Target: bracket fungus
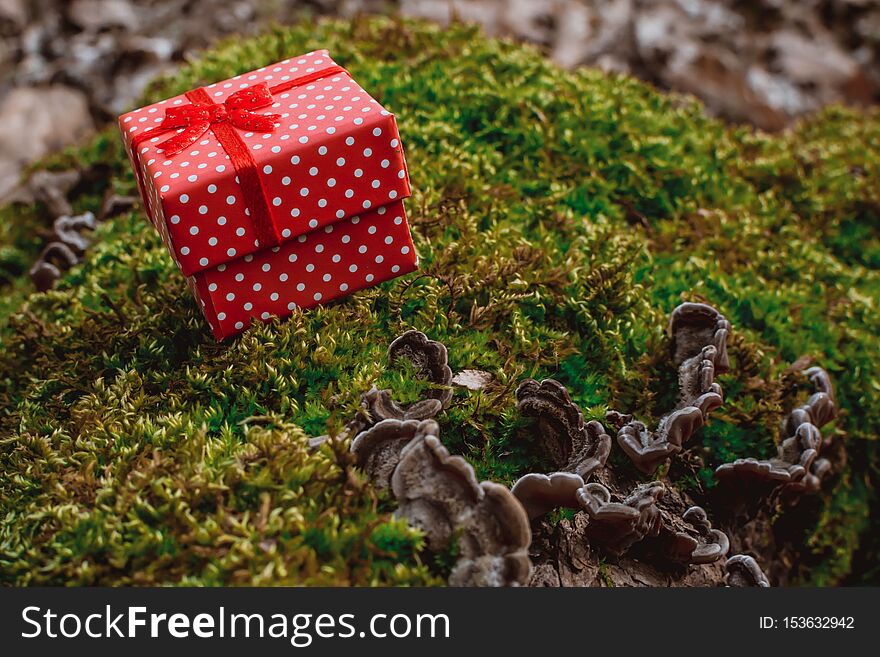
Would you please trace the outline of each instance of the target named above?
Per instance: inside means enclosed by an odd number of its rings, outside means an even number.
[[[565,472],[556,472],[548,475],[535,473],[526,474],[515,483],[511,490],[512,494],[517,498],[524,508],[529,518],[534,519],[543,515],[554,509],[562,507],[578,509],[580,506],[576,492],[584,486],[583,478],[575,473]]]
[[[439,432],[439,426],[432,420],[396,419],[384,419],[358,434],[352,441],[350,450],[355,456],[357,464],[364,470],[373,482],[377,489],[387,489],[390,485],[391,476],[398,464],[402,449],[415,438],[428,435],[437,436]]]
[[[573,472],[585,480],[598,468],[604,466],[611,448],[611,441],[602,424],[595,420],[585,424],[581,409],[572,402],[566,388],[556,380],[546,379],[540,382],[527,378],[520,383],[516,391],[517,409],[524,415],[537,418],[537,434],[542,447],[557,468],[569,472]]]
[[[448,364],[448,355],[446,347],[442,343],[431,340],[422,332],[414,330],[408,330],[394,340],[389,347],[389,359],[393,363],[402,358],[409,360],[417,368],[420,377],[438,386],[429,392],[429,397],[439,400],[444,408],[452,398],[452,372]]]
[[[836,416],[836,409],[830,377],[823,368],[813,367],[804,372],[814,389],[807,403],[791,411],[783,423],[782,430],[785,437],[777,448],[777,456],[769,459],[744,458],[720,465],[715,472],[719,480],[729,485],[741,482],[763,483],[774,488],[781,485],[783,494],[791,498],[818,492],[822,480],[832,469],[830,461],[819,457],[823,442],[820,428]]]
[[[453,586],[488,586],[523,585],[527,583],[531,572],[531,563],[527,551],[532,538],[528,518],[522,506],[506,487],[492,482],[477,482],[473,468],[461,456],[452,456],[435,435],[422,434],[414,439],[401,450],[399,462],[391,477],[391,487],[399,506],[397,515],[424,532],[428,547],[433,550],[443,549],[458,538],[459,559],[452,569],[449,582]]]
[[[6,201],[29,204],[37,202],[43,203],[53,217],[72,214],[73,211],[67,197],[70,192],[80,181],[82,177],[78,170],[57,171],[41,170],[34,172],[25,183],[11,193]]]
[[[668,560],[682,564],[692,564],[699,565],[713,563],[726,555],[730,547],[729,539],[725,533],[712,527],[705,510],[698,506],[692,506],[679,515],[661,508],[662,525],[654,544],[655,550]]]
[[[614,502],[608,489],[600,483],[588,483],[576,493],[580,506],[589,516],[590,521],[586,529],[586,535],[590,542],[601,546],[612,555],[619,556],[628,550],[632,545],[648,536],[658,536],[661,525],[661,515],[655,503],[664,495],[664,486],[660,481],[637,486],[622,502]]]
[[[442,405],[439,400],[433,399],[420,400],[408,406],[402,406],[392,399],[390,390],[379,390],[374,387],[369,391],[361,396],[361,406],[364,413],[369,414],[369,423],[375,423],[387,419],[410,420],[423,420],[433,417],[442,410]]]
[[[91,243],[92,239],[81,232],[85,230],[91,231],[95,229],[97,224],[94,214],[89,211],[79,215],[64,215],[57,217],[53,223],[53,229],[56,240],[61,242],[80,254],[84,253]]]
[[[732,327],[727,319],[711,306],[700,303],[682,303],[672,313],[670,321],[673,361],[678,368],[679,398],[675,408],[659,421],[656,431],[650,431],[645,424],[626,415],[612,411],[605,417],[618,428],[617,443],[640,471],[650,475],[670,457],[682,450],[684,444],[707,421],[709,414],[723,403],[721,386],[715,382],[715,374],[730,370],[726,343]]]
[[[122,195],[110,193],[103,200],[99,214],[99,218],[103,221],[126,212],[135,206],[138,201],[136,197],[128,195]]]
[[[730,546],[729,539],[723,531],[712,528],[704,508],[697,506],[692,506],[682,515],[682,519],[695,529],[698,535],[697,545],[691,553],[689,563],[702,564],[713,563],[727,554]]]
[[[702,351],[704,346],[713,345],[716,349],[714,364],[716,370],[719,374],[729,372],[729,362],[726,345],[731,329],[731,323],[711,305],[701,303],[685,302],[675,308],[670,317],[669,333],[672,339],[673,363],[678,366]]]
[[[727,561],[725,565],[727,585],[730,587],[756,587],[769,588],[770,584],[768,579],[754,558],[748,555],[742,554],[731,556]]]
[[[45,292],[53,287],[55,283],[61,276],[61,272],[79,263],[79,257],[71,248],[62,242],[52,242],[45,247],[36,261],[29,271],[29,275],[37,290],[41,292]]]

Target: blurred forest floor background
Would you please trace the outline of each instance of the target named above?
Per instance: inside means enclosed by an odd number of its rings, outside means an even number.
[[[158,74],[176,69],[190,53],[225,35],[257,32],[273,22],[283,23],[310,16],[397,12],[444,23],[458,19],[480,23],[490,35],[510,35],[539,45],[562,67],[590,66],[629,73],[663,88],[700,96],[710,113],[767,130],[781,130],[794,119],[830,103],[869,105],[880,100],[880,0],[235,0],[0,0],[0,202],[16,185],[24,167],[41,156],[80,139],[135,104],[147,83]]]

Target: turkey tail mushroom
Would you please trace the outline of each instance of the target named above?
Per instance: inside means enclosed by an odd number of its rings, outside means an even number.
[[[93,231],[96,228],[97,224],[94,214],[89,212],[78,215],[64,215],[57,217],[53,223],[53,230],[57,240],[62,242],[75,251],[82,255],[92,242],[91,238],[82,233],[83,230]]]
[[[402,358],[410,361],[416,368],[420,377],[438,386],[429,392],[429,396],[440,401],[442,406],[446,408],[452,397],[452,372],[448,364],[448,355],[446,347],[441,343],[429,339],[424,333],[414,330],[408,330],[395,339],[389,346],[389,359],[393,363]]]
[[[528,518],[522,506],[506,487],[490,482],[478,483],[472,467],[461,456],[451,456],[435,435],[421,435],[407,444],[400,454],[400,460],[391,477],[391,487],[398,504],[397,515],[423,531],[428,548],[436,551],[444,548],[457,538],[460,557],[452,569],[449,583],[456,586],[490,586],[523,585],[527,583],[531,572],[531,563],[527,551],[532,538]]]
[[[605,417],[618,426],[617,443],[642,473],[651,474],[669,458],[683,449],[683,444],[707,422],[710,413],[723,403],[721,386],[714,380],[716,372],[721,373],[730,370],[726,344],[732,325],[710,305],[698,303],[683,303],[672,312],[669,328],[672,340],[673,363],[678,367],[679,399],[674,409],[660,420],[656,431],[649,431],[645,424],[625,415],[612,411]]]
[[[30,270],[29,275],[37,290],[43,292],[52,288],[61,276],[63,271],[79,263],[79,259],[76,253],[68,246],[62,242],[52,242],[46,246]]]
[[[356,436],[351,443],[350,450],[354,455],[357,463],[367,474],[377,488],[381,490],[389,487],[392,474],[399,463],[401,452],[406,445],[415,438],[430,435],[436,437],[439,433],[439,427],[435,421],[431,420],[418,421],[413,419],[407,420],[389,418],[381,421]]]
[[[781,492],[788,500],[795,500],[804,494],[814,494],[820,489],[822,480],[832,469],[830,461],[818,457],[824,442],[819,428],[836,416],[836,405],[831,381],[826,371],[818,367],[813,367],[804,372],[815,390],[805,405],[796,408],[786,417],[782,427],[784,438],[777,448],[777,456],[770,459],[745,458],[722,464],[716,468],[716,477],[729,488],[734,488],[738,491],[756,491],[755,485],[738,485],[760,483],[765,485],[756,490],[760,493],[767,493],[782,485]]]
[[[581,409],[572,402],[566,388],[555,379],[546,379],[540,382],[526,378],[516,389],[517,408],[523,415],[537,419],[537,436],[543,450],[558,469],[578,474],[584,481],[597,469],[604,465],[610,452],[611,439],[600,422],[592,421],[585,424]]]
[[[567,472],[556,472],[549,475],[533,473],[527,474],[520,478],[511,489],[512,494],[519,500],[530,519],[535,519],[557,508],[580,508],[576,492],[585,485],[581,476]]]
[[[588,483],[577,492],[577,498],[582,509],[588,514],[590,521],[586,529],[586,535],[589,541],[602,547],[613,556],[620,556],[634,544],[648,536],[655,536],[659,533],[661,517],[656,503],[664,495],[664,485],[658,481],[637,486],[621,503],[612,501],[610,491],[603,485],[596,483]]]
[[[739,554],[733,556],[728,559],[725,565],[726,577],[728,587],[754,587],[769,588],[770,584],[768,579],[754,558],[748,555]]]

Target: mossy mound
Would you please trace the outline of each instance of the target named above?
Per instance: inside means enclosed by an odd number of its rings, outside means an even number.
[[[418,533],[391,519],[388,499],[376,496],[346,458],[345,445],[308,451],[305,437],[339,430],[371,384],[393,388],[401,402],[416,399],[420,389],[409,373],[388,368],[386,345],[406,328],[416,328],[449,346],[451,367],[488,370],[501,385],[484,392],[457,390],[450,408],[438,418],[447,447],[468,457],[480,476],[509,484],[526,471],[545,469],[514,407],[513,391],[520,378],[554,376],[593,419],[611,407],[655,420],[668,409],[672,375],[663,324],[680,300],[706,300],[732,320],[732,374],[721,378],[726,402],[701,435],[705,467],[676,483],[694,490],[713,486],[713,466],[736,456],[768,456],[774,449],[780,421],[798,392],[785,371],[800,356],[812,357],[832,374],[843,411],[835,426],[847,445],[848,465],[818,496],[801,502],[803,562],[793,566],[800,581],[822,584],[877,579],[877,542],[868,529],[876,498],[880,404],[880,308],[880,116],[832,109],[775,138],[706,118],[695,101],[660,94],[638,81],[587,70],[561,72],[531,48],[486,38],[470,27],[374,19],[279,28],[258,38],[224,43],[148,93],[153,100],[323,46],[398,117],[416,194],[408,203],[422,271],[282,322],[260,326],[225,344],[215,344],[171,259],[138,210],[103,223],[84,264],[72,269],[53,292],[34,295],[24,276],[48,220],[42,207],[0,210],[0,409],[0,581],[9,584],[421,584],[442,582],[449,556],[426,554]],[[113,130],[53,160],[51,167],[101,166],[107,175],[75,190],[74,207],[95,210],[106,188],[131,193],[135,184]]]

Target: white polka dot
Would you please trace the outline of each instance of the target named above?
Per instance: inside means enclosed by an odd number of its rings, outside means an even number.
[[[381,128],[377,127],[378,128],[374,128],[373,133],[374,136],[379,136],[383,133],[382,132]]]
[[[217,190],[217,186],[214,184],[209,184],[206,190],[210,193],[215,193]]]
[[[272,202],[274,206],[278,207],[279,206],[281,205],[282,201],[283,200],[279,197],[275,197]]]
[[[271,165],[265,165],[263,168],[264,175],[265,174],[271,174],[273,169]]]
[[[179,201],[184,204],[188,202],[190,197],[186,194],[181,194],[179,197]]]
[[[322,295],[320,292],[316,292],[313,297],[315,301],[319,301],[322,299]]]
[[[236,203],[236,198],[234,195],[231,195],[227,196],[226,201],[228,205],[232,205]]]
[[[230,257],[234,257],[236,254],[237,253],[235,248],[229,248],[227,251],[227,255]]]
[[[191,226],[189,230],[190,234],[193,235],[197,235],[199,232],[199,227],[197,226]]]
[[[209,208],[205,205],[201,205],[198,210],[199,214],[203,215],[207,214]]]
[[[309,192],[309,190],[307,187],[303,187],[300,191],[300,195],[304,197],[308,196]]]

